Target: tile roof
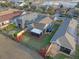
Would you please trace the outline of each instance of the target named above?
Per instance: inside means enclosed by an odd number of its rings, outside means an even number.
[[[10,20],[15,17],[21,15],[21,12],[17,10],[12,9],[14,10],[9,10],[1,12],[0,13],[0,21]]]
[[[8,14],[14,13],[15,12],[20,10],[16,9],[7,9],[7,10],[0,12],[0,16],[2,16]]]

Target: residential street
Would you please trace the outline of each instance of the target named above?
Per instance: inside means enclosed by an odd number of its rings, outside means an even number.
[[[13,40],[10,39],[1,34],[0,35],[0,59],[42,59],[42,57],[35,52],[30,50],[30,49],[25,47],[18,43],[13,41]]]

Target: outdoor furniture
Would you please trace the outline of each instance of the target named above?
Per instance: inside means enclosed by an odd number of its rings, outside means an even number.
[[[42,35],[42,30],[40,30],[35,28],[31,30],[31,34],[36,36],[39,37]]]

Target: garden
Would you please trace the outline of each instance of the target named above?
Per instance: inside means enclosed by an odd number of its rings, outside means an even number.
[[[15,24],[9,24],[9,25],[5,27],[1,30],[2,32],[3,33],[9,36],[10,36],[15,39],[16,36],[15,35],[21,31],[19,28],[17,28]]]
[[[2,29],[2,30],[7,32],[12,30],[16,29],[16,25],[14,24],[9,24],[9,25]]]

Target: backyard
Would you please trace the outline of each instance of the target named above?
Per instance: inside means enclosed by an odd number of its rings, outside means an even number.
[[[40,37],[33,36],[29,31],[27,31],[24,33],[24,37],[23,38],[20,42],[22,44],[33,50],[37,51],[38,53],[43,50],[40,49],[47,48],[48,48],[49,44],[50,46],[50,41],[51,39],[58,29],[60,25],[60,24],[57,23],[53,25],[52,28],[53,28],[52,31],[47,34],[44,34]],[[15,38],[18,32],[19,33],[21,30],[16,27],[15,24],[9,24],[9,25],[1,31],[5,32],[7,35],[7,33],[12,37],[14,37],[14,40]],[[48,58],[50,59],[49,56]],[[51,59],[52,59],[52,58],[51,57]]]
[[[44,34],[43,36],[39,38],[32,35],[28,32],[25,33],[25,37],[24,38],[21,42],[23,44],[27,46],[32,49],[36,50],[37,51],[41,51],[39,50],[45,47],[50,44],[50,41],[52,37],[55,33],[57,30],[59,26],[59,24],[55,24],[52,28],[54,28],[54,30],[49,34]]]

